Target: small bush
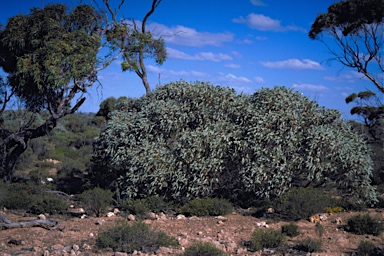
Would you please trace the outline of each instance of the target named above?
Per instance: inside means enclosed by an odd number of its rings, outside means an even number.
[[[320,222],[316,222],[315,227],[315,232],[318,236],[320,238],[323,236],[324,232],[324,228],[321,224]]]
[[[295,249],[310,253],[317,252],[321,252],[322,250],[323,244],[322,246],[322,241],[319,239],[316,240],[311,238],[308,238],[301,241],[296,244]]]
[[[323,212],[326,207],[333,207],[336,201],[327,193],[320,189],[312,188],[296,188],[286,193],[276,200],[276,211],[282,216],[286,219],[291,220],[308,219],[312,214]]]
[[[371,256],[376,255],[375,252],[375,246],[372,242],[368,241],[364,240],[366,241],[361,241],[357,249],[357,256]]]
[[[143,252],[152,252],[157,250],[161,246],[178,246],[177,240],[173,238],[168,236],[163,232],[158,232],[150,228],[145,224],[141,222],[137,222],[130,225],[127,223],[123,222],[107,230],[100,232],[97,241],[99,247],[104,248],[111,248],[115,251],[130,253],[136,250]]]
[[[104,214],[106,213],[108,207],[112,205],[113,201],[113,194],[111,191],[102,189],[100,188],[95,188],[93,189],[84,191],[83,193],[79,195],[79,199],[83,202],[85,208],[88,214],[94,214],[99,217]]]
[[[327,207],[323,210],[325,210],[325,212],[330,213],[339,213],[343,212],[343,208],[339,206],[335,206],[337,207]]]
[[[294,223],[289,223],[291,224],[283,225],[281,228],[281,232],[286,235],[290,237],[294,237],[299,235],[300,234],[298,225]]]
[[[167,212],[170,208],[171,207],[171,203],[169,203],[163,200],[161,197],[157,196],[151,196],[149,197],[144,199],[145,203],[148,207],[150,211],[157,213],[163,212]]]
[[[185,256],[224,256],[225,254],[224,252],[213,245],[209,243],[205,242],[206,243],[198,242],[197,242],[186,248],[186,249],[182,255]]]
[[[26,183],[14,183],[12,184],[4,184],[4,193],[2,201],[2,205],[7,208],[9,209],[20,210],[29,210],[31,203],[31,196],[39,192],[40,189],[35,185],[30,183],[24,184]]]
[[[272,229],[267,229],[265,230],[261,229],[257,229],[252,235],[252,237],[250,243],[250,250],[252,251],[256,251],[260,250],[264,248],[275,248],[281,245],[285,242],[285,236],[279,231]]]
[[[230,213],[233,211],[233,207],[231,203],[228,201],[224,199],[212,198],[206,198],[202,199],[195,199],[182,206],[180,210],[181,212],[182,213],[188,216],[212,216],[225,215]]]
[[[139,219],[141,218],[145,218],[145,217],[150,210],[148,205],[145,200],[141,199],[127,199],[123,201],[122,206],[122,210],[123,210],[131,214],[132,214],[136,215]]]
[[[347,224],[348,231],[349,231],[358,235],[368,234],[376,236],[380,235],[380,233],[384,230],[384,226],[382,222],[378,220],[373,218],[370,215],[366,214],[364,215],[357,215],[348,219]]]
[[[68,207],[67,203],[61,197],[50,194],[37,194],[35,195],[34,195],[30,198],[31,202],[29,209],[30,212],[34,214],[48,213],[49,214],[62,214],[66,212]]]

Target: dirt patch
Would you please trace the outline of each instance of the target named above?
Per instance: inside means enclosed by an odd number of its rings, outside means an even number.
[[[0,230],[0,256],[15,255],[120,255],[109,250],[102,250],[96,246],[97,235],[102,230],[115,225],[117,221],[126,219],[123,215],[99,218],[89,217],[84,218],[64,216],[48,216],[48,219],[60,222],[58,227],[50,229],[37,227]],[[278,229],[289,222],[274,222],[269,219],[257,218],[250,216],[244,216],[235,212],[222,218],[214,217],[199,218],[195,217],[180,219],[169,215],[164,218],[155,220],[144,220],[147,224],[178,239],[180,247],[175,249],[167,248],[161,248],[155,255],[179,255],[184,248],[197,241],[209,242],[232,255],[283,255],[277,251],[269,250],[262,252],[249,252],[244,244],[249,240],[252,233],[255,229],[264,229],[269,228]],[[342,227],[350,216],[361,214],[366,214],[366,212],[345,212],[329,215],[321,223],[324,229],[321,238],[316,230],[315,224],[303,219],[295,224],[299,225],[300,235],[294,238],[287,238],[287,244],[291,247],[299,241],[307,238],[322,239],[324,251],[312,255],[327,256],[353,255],[361,240],[368,240],[379,246],[384,245],[384,235],[377,236],[365,235],[355,235],[344,231]],[[24,216],[6,211],[1,213],[13,222],[36,219],[36,216]],[[384,213],[376,210],[370,210],[369,214],[384,221]],[[267,223],[267,227],[259,226],[262,221]],[[151,254],[144,254],[136,253],[136,255],[153,255]],[[289,255],[298,255],[298,251]],[[336,223],[341,219],[342,224]]]

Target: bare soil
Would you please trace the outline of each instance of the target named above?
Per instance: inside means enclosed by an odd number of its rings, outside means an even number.
[[[91,217],[84,218],[69,216],[47,216],[47,219],[60,222],[57,227],[49,229],[38,227],[8,229],[0,230],[0,256],[19,255],[116,255],[127,255],[99,248],[96,244],[97,235],[100,231],[112,226],[119,220],[125,220],[125,216],[117,214],[116,216],[99,218]],[[214,217],[177,219],[176,216],[166,216],[166,218],[153,220],[144,220],[148,225],[178,239],[180,248],[161,248],[157,251],[156,255],[180,255],[184,248],[197,241],[209,242],[224,250],[230,255],[305,255],[307,254],[293,251],[283,253],[278,250],[266,250],[262,252],[250,252],[244,244],[249,240],[253,231],[260,228],[264,229],[269,228],[278,229],[289,222],[274,222],[270,219],[257,218],[250,216],[246,216],[235,212],[222,218]],[[384,212],[372,209],[367,212],[346,212],[327,215],[327,219],[321,222],[324,231],[320,238],[314,224],[305,219],[296,223],[299,227],[300,235],[296,237],[287,239],[287,243],[291,248],[299,241],[309,237],[323,240],[323,251],[312,255],[326,256],[354,255],[361,240],[368,240],[382,248],[384,244],[384,233],[379,236],[365,235],[357,235],[343,231],[343,226],[351,216],[368,213],[373,217],[378,218],[384,221]],[[13,222],[32,220],[38,216],[30,216],[4,211],[0,213]],[[267,221],[268,227],[257,227],[263,221]],[[341,218],[342,224],[335,224],[336,218]],[[155,255],[137,252],[133,255]]]

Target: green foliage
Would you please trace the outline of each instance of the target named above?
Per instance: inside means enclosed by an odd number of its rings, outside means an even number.
[[[324,228],[320,222],[316,222],[315,227],[315,232],[318,236],[320,238],[323,236],[324,232]]]
[[[141,199],[127,199],[123,201],[122,205],[122,209],[127,212],[138,216],[140,218],[144,218],[150,210],[148,205],[145,200]]]
[[[374,244],[371,241],[363,240],[359,243],[359,245],[357,249],[356,255],[359,256],[374,256],[379,254],[375,254],[375,248],[376,248]]]
[[[264,248],[274,248],[278,247],[284,243],[285,241],[285,236],[280,231],[272,229],[256,229],[252,234],[250,245],[249,249],[252,251],[258,251],[263,249]]]
[[[34,214],[48,213],[49,214],[62,214],[66,212],[67,212],[68,206],[67,202],[62,198],[58,196],[51,194],[47,194],[43,193],[45,194],[36,194],[29,198],[30,202],[29,211]]]
[[[163,232],[154,230],[150,228],[145,224],[141,222],[136,222],[131,225],[127,223],[121,223],[113,227],[103,231],[99,233],[97,240],[98,245],[102,248],[111,248],[115,251],[130,253],[136,250],[143,252],[152,252],[157,250],[161,246],[178,246],[177,240],[173,238],[168,236]]]
[[[53,214],[61,214],[66,212],[68,207],[67,203],[62,197],[47,193],[41,186],[42,185],[29,182],[27,183],[23,183],[1,184],[2,186],[0,189],[0,205],[8,209],[21,210],[27,211],[36,214],[44,213]]]
[[[352,217],[347,220],[347,225],[348,231],[356,234],[361,235],[367,234],[376,236],[380,235],[381,232],[384,231],[384,223],[377,219],[373,218],[368,214],[364,214],[366,215],[357,215]]]
[[[317,252],[321,252],[323,249],[323,244],[321,240],[322,239],[317,239],[307,238],[305,239],[300,241],[295,245],[295,249],[310,253]]]
[[[224,199],[212,198],[204,198],[202,199],[195,199],[189,202],[181,207],[180,212],[188,216],[214,216],[225,215],[230,213],[234,210],[232,204],[228,201]]]
[[[128,99],[118,105],[105,129],[96,140],[94,146],[94,164],[106,166],[119,177],[119,183],[123,196],[130,198],[143,198],[153,195],[159,195],[170,201],[186,202],[195,198],[213,197],[240,198],[239,194],[248,193],[256,198],[274,198],[283,194],[293,186],[318,186],[322,184],[331,185],[349,193],[348,197],[358,197],[368,201],[376,201],[376,193],[370,182],[372,167],[369,150],[363,139],[352,131],[347,123],[342,120],[339,112],[322,108],[307,98],[284,87],[267,88],[259,90],[252,95],[237,95],[233,89],[195,82],[191,84],[179,81],[158,88],[149,94],[138,99]]]
[[[295,223],[288,223],[290,224],[283,225],[281,228],[281,233],[286,235],[290,237],[294,237],[299,235],[300,234],[298,225]]]
[[[84,191],[84,192],[79,195],[78,196],[80,200],[81,200],[85,207],[86,212],[89,214],[94,214],[99,217],[106,213],[108,207],[112,206],[113,200],[113,194],[111,191],[102,189],[97,187],[92,189]]]
[[[31,196],[36,193],[38,192],[36,187],[34,185],[19,183],[14,183],[12,184],[3,184],[5,185],[3,189],[4,193],[2,205],[8,209],[23,210],[28,210],[30,206],[31,202]]]
[[[213,245],[207,242],[203,243],[204,242],[198,242],[196,243],[195,243],[186,248],[182,256],[222,256],[226,255],[224,252]]]
[[[335,206],[336,202],[329,194],[320,189],[312,188],[296,188],[298,189],[293,189],[280,197],[280,198],[276,200],[276,207],[275,211],[277,212],[286,219],[291,220],[307,219],[314,214],[324,212],[327,207],[331,207]]]

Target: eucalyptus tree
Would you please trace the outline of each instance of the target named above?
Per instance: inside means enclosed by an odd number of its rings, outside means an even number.
[[[374,85],[374,89],[368,90],[365,88],[360,92],[349,95],[346,99],[346,103],[353,103],[356,105],[351,108],[350,114],[359,116],[363,118],[365,124],[368,128],[369,134],[373,139],[372,144],[374,148],[374,158],[380,160],[375,162],[375,174],[382,173],[383,166],[382,155],[384,151],[384,108],[383,104],[384,90],[383,78],[384,68],[383,58],[384,48],[384,0],[345,0],[330,5],[327,13],[321,13],[316,18],[309,33],[309,37],[323,42],[336,60],[346,67],[352,68],[363,75]],[[384,182],[384,178],[380,179],[375,179],[379,182]]]
[[[239,95],[232,89],[198,82],[190,84],[182,81],[165,85],[138,99],[128,99],[119,103],[105,129],[96,140],[94,146],[94,164],[100,167],[100,177],[107,171],[118,181],[118,189],[123,196],[130,198],[140,198],[152,195],[158,195],[170,200],[184,201],[199,197],[219,196],[234,199],[246,193],[255,197],[276,197],[284,193],[292,187],[312,187],[333,186],[352,198],[358,198],[369,201],[376,201],[376,193],[370,182],[372,167],[369,148],[361,137],[353,132],[338,111],[318,107],[316,103],[301,95],[283,87],[259,90],[252,95]]]
[[[111,23],[107,35],[108,41],[113,44],[114,49],[122,52],[123,60],[121,66],[123,71],[133,71],[138,75],[142,82],[147,94],[151,92],[151,87],[148,81],[146,68],[144,59],[149,58],[153,58],[158,65],[163,64],[167,56],[164,40],[161,36],[156,37],[149,31],[147,31],[146,26],[148,19],[158,7],[162,0],[152,0],[151,8],[144,17],[140,25],[133,19],[129,20],[124,18],[120,19],[118,17],[118,12],[115,11],[111,5],[109,0],[103,0],[106,7],[105,15],[110,17]],[[125,0],[122,0],[119,5],[118,10],[124,4]]]
[[[0,65],[7,74],[7,78],[3,85],[3,94],[2,106],[3,112],[11,101],[17,99],[23,104],[23,108],[31,113],[38,113],[44,111],[50,112],[48,118],[36,123],[36,115],[32,114],[17,130],[12,130],[3,125],[1,127],[1,176],[8,181],[12,178],[14,166],[20,155],[27,149],[29,140],[46,135],[56,126],[59,119],[78,110],[85,100],[85,94],[87,90],[97,79],[97,72],[102,64],[98,62],[97,55],[100,46],[102,21],[101,15],[92,7],[85,5],[81,5],[69,11],[65,5],[55,4],[57,5],[49,5],[43,9],[33,8],[30,14],[20,14],[10,18],[6,26],[0,32]]]
[[[352,68],[362,74],[373,83],[380,92],[384,94],[384,88],[382,74],[384,71],[383,55],[384,35],[383,30],[384,4],[384,0],[345,0],[333,4],[328,8],[328,12],[319,14],[312,25],[309,35],[310,38],[318,40],[324,43],[336,60],[345,66]],[[332,43],[326,43],[330,38],[336,45],[334,48]]]

